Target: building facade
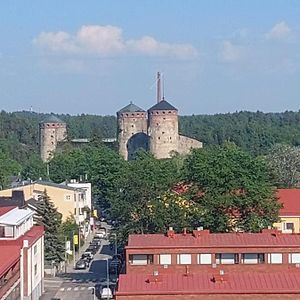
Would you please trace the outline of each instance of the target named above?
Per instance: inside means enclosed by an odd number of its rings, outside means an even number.
[[[58,211],[62,216],[62,221],[65,221],[69,216],[73,215],[77,224],[81,224],[85,221],[86,217],[84,211],[84,207],[90,204],[87,200],[85,190],[63,184],[57,184],[50,182],[38,181],[28,184],[13,188],[0,191],[0,197],[11,197],[14,190],[15,191],[23,191],[25,201],[32,199],[38,200],[41,195],[46,191],[51,200],[54,204]]]
[[[288,299],[293,296],[300,298],[300,234],[285,234],[275,229],[266,229],[259,233],[211,233],[207,230],[199,228],[189,233],[185,230],[181,233],[175,233],[171,227],[166,234],[150,234],[130,235],[125,249],[126,263],[126,274],[120,275],[118,288],[116,295],[116,300],[142,299],[155,299],[159,300],[172,299],[278,299]],[[290,285],[289,280],[294,282]]]
[[[158,159],[169,158],[171,157],[173,153],[187,154],[193,148],[202,148],[202,143],[201,142],[191,138],[179,135],[178,124],[178,110],[168,102],[163,99],[153,106],[146,112],[142,109],[132,103],[126,106],[117,112],[119,154],[126,160],[133,159],[136,151],[142,149],[151,153]]]
[[[34,212],[29,209],[21,209],[17,207],[4,207],[0,209],[0,253],[1,257],[0,262],[0,299],[11,300],[21,299],[22,300],[38,300],[43,293],[44,269],[44,230],[43,226],[34,226],[33,219]]]
[[[39,125],[39,141],[40,155],[43,162],[47,162],[52,158],[55,151],[57,147],[59,142],[65,141],[67,137],[67,130],[66,123],[52,115],[43,121]]]

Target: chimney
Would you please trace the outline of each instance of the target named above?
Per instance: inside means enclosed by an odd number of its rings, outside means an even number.
[[[28,248],[29,246],[29,241],[27,240],[23,240],[23,248]]]
[[[169,237],[174,238],[175,236],[175,230],[174,232],[173,227],[169,227],[168,231],[167,232],[167,237]]]
[[[189,267],[187,264],[185,267],[185,271],[184,276],[187,276],[185,277],[189,276],[190,272],[189,271]]]
[[[186,236],[187,234],[187,229],[185,227],[183,230],[183,235]]]

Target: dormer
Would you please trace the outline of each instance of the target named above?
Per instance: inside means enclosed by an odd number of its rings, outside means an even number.
[[[17,207],[8,207],[10,208],[5,207],[0,209],[0,240],[13,240],[18,238],[23,235],[29,230],[33,227],[33,217],[34,213],[31,209],[25,208],[21,209]]]

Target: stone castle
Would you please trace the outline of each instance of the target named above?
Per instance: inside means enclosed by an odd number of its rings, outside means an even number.
[[[170,158],[174,153],[185,154],[189,153],[192,148],[202,148],[202,142],[179,134],[178,127],[178,110],[168,102],[164,98],[160,96],[160,75],[158,72],[157,87],[157,103],[146,111],[131,103],[117,112],[117,123],[118,127],[117,138],[120,155],[126,160],[130,160],[134,158],[136,151],[143,149],[150,152],[158,159]],[[39,143],[41,159],[45,162],[50,160],[59,145],[67,140],[67,124],[55,116],[52,115],[39,124]],[[69,141],[75,143],[88,143],[89,139],[77,139]],[[110,143],[115,141],[114,137],[107,139],[101,139],[105,143]]]
[[[125,160],[129,160],[133,159],[137,150],[142,149],[151,152],[157,159],[170,158],[173,153],[185,154],[189,153],[192,148],[203,148],[202,142],[196,140],[185,136],[179,135],[178,126],[178,110],[163,98],[161,101],[160,98],[156,104],[146,111],[131,103],[117,112],[118,132],[119,153]]]

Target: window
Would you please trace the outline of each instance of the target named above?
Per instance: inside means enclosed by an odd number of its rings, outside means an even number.
[[[191,264],[191,254],[178,254],[177,257],[177,263],[180,264]]]
[[[70,201],[71,199],[71,195],[65,195],[65,199],[66,201]]]
[[[77,211],[75,207],[74,209],[74,214],[75,216]]]
[[[233,264],[238,263],[238,254],[228,253],[223,253],[219,254],[216,254],[216,263],[219,264]]]
[[[285,223],[283,224],[284,226],[284,230],[292,230],[290,231],[294,230],[294,223]]]
[[[34,255],[38,254],[37,253],[37,245],[35,245],[34,248]]]
[[[282,254],[280,253],[269,253],[268,256],[268,262],[271,264],[281,264],[282,262]]]
[[[170,265],[171,263],[171,254],[160,254],[159,256],[160,264],[163,265]]]
[[[130,264],[135,265],[142,265],[153,264],[153,255],[151,254],[131,254],[133,255],[129,255],[129,260]]]
[[[5,226],[5,237],[13,237],[13,227],[11,226]]]
[[[212,262],[211,254],[198,254],[198,264],[211,264]]]
[[[37,273],[37,264],[35,264],[34,267],[34,274],[36,277]]]
[[[289,263],[295,263],[299,264],[300,262],[300,253],[292,253],[290,254],[289,255]]]
[[[245,264],[257,264],[264,263],[264,254],[262,253],[244,253],[246,254],[242,254],[242,263]]]

